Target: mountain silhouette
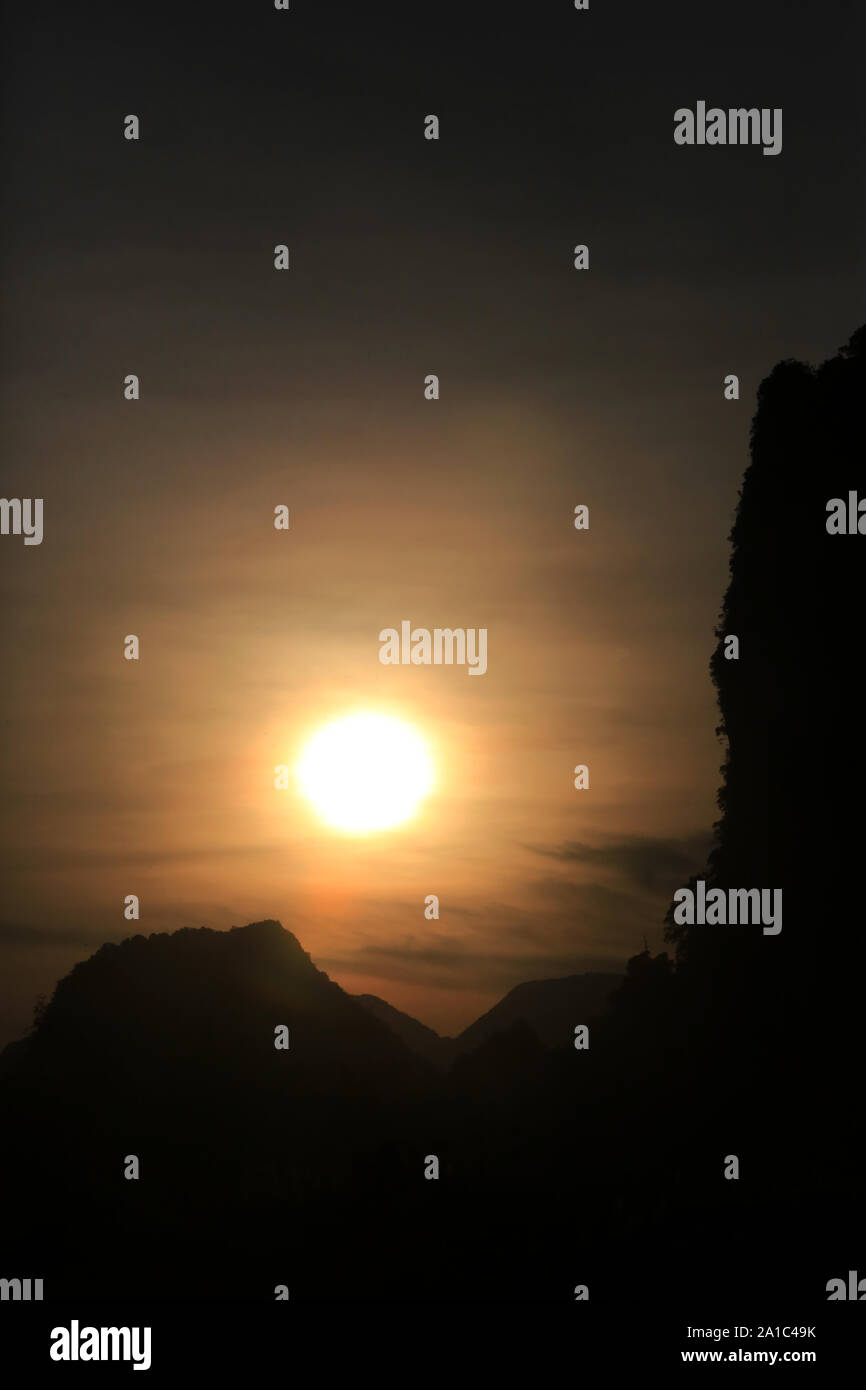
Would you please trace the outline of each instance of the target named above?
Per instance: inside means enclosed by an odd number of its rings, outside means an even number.
[[[363,994],[355,997],[359,1004],[382,1022],[415,1053],[440,1067],[448,1066],[455,1054],[454,1040],[440,1035],[411,1016],[397,1009],[379,997],[371,994]]]
[[[82,1080],[101,1085],[118,1074],[135,1081],[138,1105],[143,1094],[200,1085],[199,1072],[228,1074],[236,1079],[254,1070],[259,1090],[273,1088],[278,1095],[348,1094],[390,1097],[416,1084],[425,1070],[406,1046],[315,966],[294,935],[274,920],[222,932],[202,928],[130,938],[119,944],[107,944],[61,979],[19,1064],[35,1077]],[[287,1069],[274,1045],[275,1027],[289,1027],[289,1051],[293,1065]]]
[[[214,1212],[234,1213],[228,1225],[245,1250],[268,1242],[266,1212],[274,1204],[292,1212],[293,1242],[302,1242],[306,1222],[321,1204],[336,1218],[342,1193],[370,1152],[401,1137],[412,1113],[427,1097],[434,1070],[314,965],[295,937],[273,920],[223,932],[200,928],[106,944],[59,983],[25,1046],[5,1049],[0,1100],[7,1136],[1,1171],[40,1208],[39,1196],[54,1187],[70,1197],[66,1218],[57,1215],[54,1237],[28,1214],[23,1231],[8,1230],[7,1251],[19,1246],[26,1262],[45,1243],[90,1252],[95,1289],[104,1289],[105,1272],[121,1258],[114,1242],[125,1234],[131,1256],[126,1278],[144,1289],[174,1228],[185,1228],[213,1272],[225,1264],[215,1248]],[[45,1257],[56,1287],[82,1288],[88,1260],[60,1264]],[[176,1296],[202,1276],[205,1264],[192,1254],[190,1267],[178,1266]],[[137,1155],[143,1168],[140,1181],[123,1180],[125,1156]],[[275,1029],[288,1028],[288,1049],[275,1048]],[[239,1233],[235,1224],[256,1214],[251,1229]],[[237,1276],[235,1264],[222,1274],[225,1288]],[[161,1288],[176,1275],[161,1273]]]
[[[355,996],[362,1005],[383,1022],[417,1054],[441,1067],[449,1066],[459,1057],[480,1047],[495,1035],[511,1031],[517,1023],[527,1025],[535,1039],[548,1048],[571,1046],[575,1025],[601,1015],[609,1008],[611,996],[624,979],[620,974],[588,972],[580,975],[521,983],[454,1038],[443,1037],[373,994]]]
[[[525,1023],[548,1048],[573,1046],[575,1025],[588,1022],[607,1011],[611,996],[621,983],[623,978],[621,974],[588,972],[562,978],[525,982],[515,987],[486,1013],[464,1030],[455,1041],[456,1051],[461,1054],[472,1050],[495,1034],[509,1029],[516,1023]]]

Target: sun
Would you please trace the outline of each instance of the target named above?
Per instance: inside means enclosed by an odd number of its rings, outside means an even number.
[[[358,834],[395,827],[410,819],[434,783],[433,763],[422,737],[409,725],[389,716],[364,712],[348,716],[323,727],[306,743],[295,771],[302,791],[325,821],[338,829]]]

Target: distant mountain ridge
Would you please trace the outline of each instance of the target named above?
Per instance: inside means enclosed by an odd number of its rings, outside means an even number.
[[[486,1013],[465,1029],[455,1041],[459,1054],[473,1050],[495,1034],[511,1029],[515,1023],[527,1023],[546,1047],[553,1048],[570,1045],[576,1024],[585,1023],[607,1012],[611,995],[625,978],[623,974],[590,972],[565,977],[532,981],[517,985]]]
[[[527,1025],[546,1048],[556,1048],[570,1044],[576,1024],[585,1023],[607,1012],[611,996],[624,979],[623,973],[587,972],[566,977],[532,981],[519,984],[455,1038],[444,1037],[376,996],[367,994],[354,997],[360,1004],[384,1023],[416,1053],[440,1066],[448,1066],[457,1058],[478,1048],[496,1035],[509,1032],[517,1025]]]
[[[398,1036],[413,1051],[440,1066],[448,1065],[456,1054],[456,1043],[454,1039],[440,1035],[408,1014],[397,1009],[381,998],[370,993],[354,996],[357,1002]]]

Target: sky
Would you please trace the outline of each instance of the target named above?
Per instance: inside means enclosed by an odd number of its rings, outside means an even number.
[[[445,1034],[461,1030],[517,982],[592,969],[618,969],[644,945],[661,950],[665,906],[704,861],[723,756],[708,665],[727,574],[728,542],[758,384],[779,359],[829,357],[854,331],[861,136],[854,121],[855,8],[832,2],[816,52],[810,4],[731,5],[701,14],[688,5],[436,5],[292,3],[288,13],[257,5],[45,6],[3,17],[2,169],[9,207],[2,238],[2,496],[44,498],[43,544],[0,536],[4,670],[0,1044],[27,1029],[36,997],[105,940],[201,925],[220,929],[276,917],[344,989],[378,994]],[[387,833],[348,838],[320,822],[296,788],[274,789],[274,766],[294,763],[312,731],[360,708],[394,715],[418,728],[434,754],[437,784],[415,819]],[[701,101],[783,109],[783,149],[677,147],[675,109]],[[378,633],[407,619],[416,627],[487,628],[488,668],[382,666]],[[138,373],[142,399],[124,401],[123,378]],[[590,766],[590,790],[573,789],[574,764]],[[140,636],[140,661],[122,659],[127,633]],[[122,138],[127,113],[140,116],[140,141]],[[274,270],[273,247],[290,246],[290,270]],[[142,901],[137,925],[122,917],[129,893]],[[290,507],[291,529],[273,530],[276,505]],[[574,270],[575,244],[589,245],[590,269]],[[573,529],[575,505],[589,506],[590,530]],[[740,400],[724,400],[726,374],[739,375]],[[427,114],[440,116],[440,140],[424,140]],[[440,399],[424,399],[427,374],[440,376]],[[440,920],[425,920],[424,899],[440,896]]]

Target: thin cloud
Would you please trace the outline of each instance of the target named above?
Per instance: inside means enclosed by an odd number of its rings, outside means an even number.
[[[596,870],[605,869],[641,890],[653,893],[667,890],[673,881],[683,881],[703,867],[712,842],[710,835],[695,835],[682,840],[630,836],[595,845],[580,841],[566,841],[556,846],[526,846],[534,853],[563,863],[588,866]]]

